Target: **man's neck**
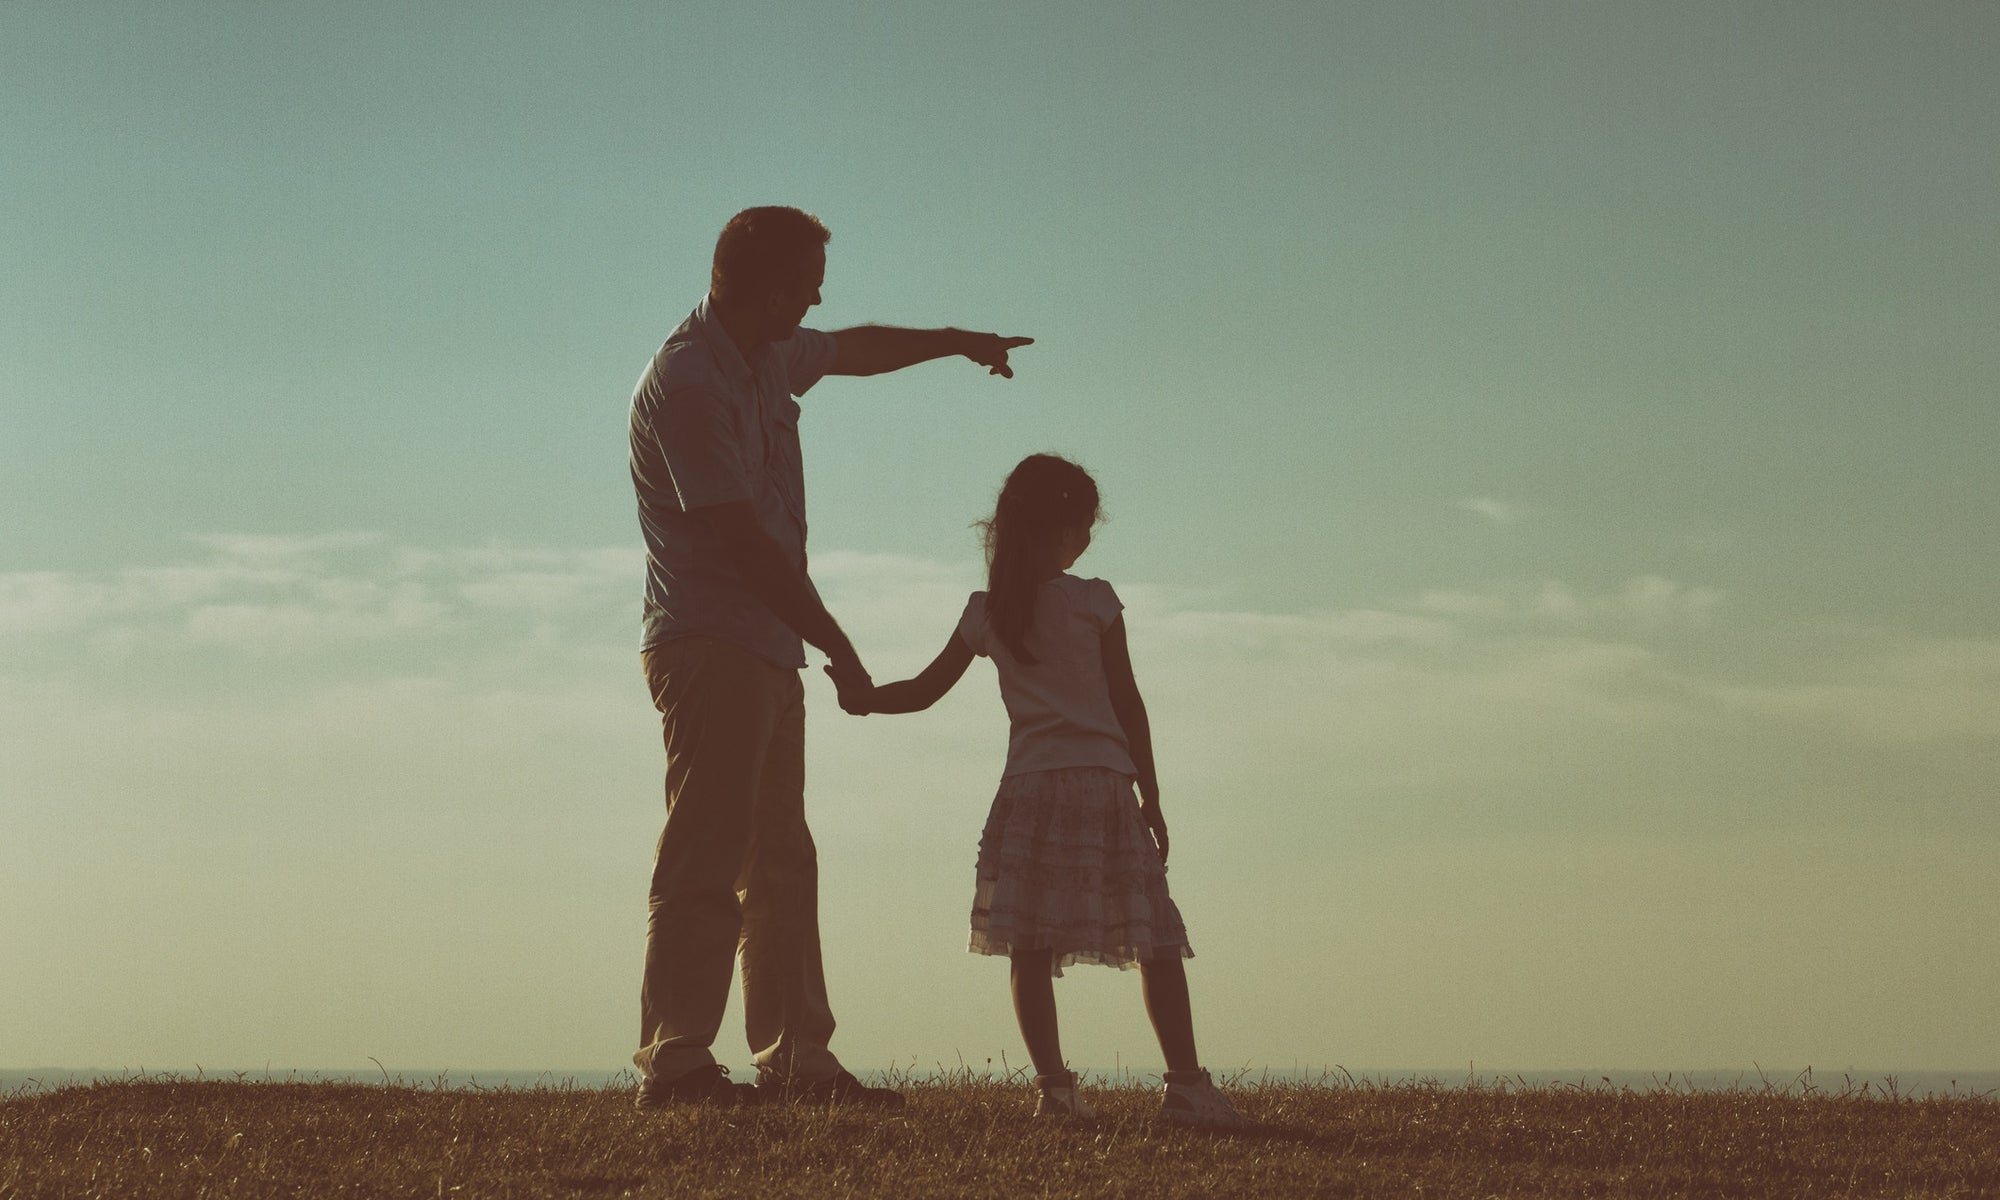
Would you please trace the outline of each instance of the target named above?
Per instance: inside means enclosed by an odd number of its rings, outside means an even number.
[[[754,315],[740,310],[711,294],[710,308],[732,342],[737,347],[745,362],[749,362],[755,352],[770,341],[768,335]]]

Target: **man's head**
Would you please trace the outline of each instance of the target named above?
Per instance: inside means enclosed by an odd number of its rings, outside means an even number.
[[[742,210],[729,221],[718,238],[713,260],[710,290],[717,302],[764,325],[773,341],[790,335],[810,307],[818,303],[825,266],[825,248],[831,234],[817,218],[793,207],[767,206]]]

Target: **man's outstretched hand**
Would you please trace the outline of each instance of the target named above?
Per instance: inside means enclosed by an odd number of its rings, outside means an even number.
[[[1026,337],[1007,337],[985,333],[968,333],[969,344],[963,352],[967,358],[989,369],[989,373],[1012,379],[1013,373],[1008,362],[1008,354],[1010,350],[1033,343],[1034,339]]]

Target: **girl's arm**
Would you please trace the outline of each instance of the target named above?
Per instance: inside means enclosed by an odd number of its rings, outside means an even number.
[[[847,710],[861,716],[867,713],[906,713],[926,710],[951,689],[963,675],[975,655],[955,631],[946,645],[933,661],[916,677],[875,687],[854,697],[854,705]]]
[[[1159,802],[1159,792],[1148,715],[1133,674],[1123,619],[1120,615],[1106,631],[1101,643],[1102,658],[1113,710],[1126,736],[1129,752],[1137,769],[1142,820],[1151,831],[1163,863],[1168,853],[1168,832]]]

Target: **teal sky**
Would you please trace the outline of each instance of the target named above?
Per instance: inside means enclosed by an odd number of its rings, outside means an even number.
[[[0,963],[0,1066],[616,1067],[631,1049],[648,857],[660,816],[657,732],[638,677],[639,539],[623,454],[627,397],[648,355],[702,295],[715,231],[745,205],[797,203],[833,228],[820,326],[949,324],[1036,337],[1008,382],[956,362],[816,388],[804,422],[816,578],[880,679],[927,662],[979,578],[971,526],[1021,454],[1057,448],[1098,474],[1112,518],[1079,568],[1119,586],[1158,737],[1204,1055],[1217,1065],[1995,1068],[2000,921],[2000,597],[1998,160],[2000,9],[1962,4],[969,4],[870,5],[5,5],[0,33]],[[811,789],[839,1050],[856,1068],[1019,1056],[1000,966],[962,953],[972,851],[1006,738],[990,675],[978,671],[931,715],[851,722],[815,689]],[[1074,1060],[1153,1063],[1134,978],[1079,972],[1059,992]]]

